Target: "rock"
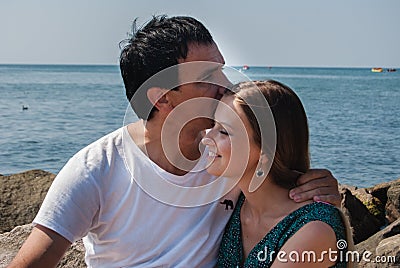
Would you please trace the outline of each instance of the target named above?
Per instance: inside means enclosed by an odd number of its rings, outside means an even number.
[[[400,217],[400,207],[399,202],[400,204],[399,198],[400,194],[400,177],[399,179],[379,184],[372,187],[366,189],[369,193],[380,200],[385,207],[386,214],[386,218],[389,223],[393,222]]]
[[[375,216],[371,214],[364,204],[357,198],[352,194],[350,190],[346,188],[340,189],[342,196],[342,206],[344,214],[349,217],[350,223],[353,229],[353,239],[355,244],[356,244],[366,239],[380,230],[380,228],[382,225],[381,221]]]
[[[344,191],[342,190],[347,189],[351,191],[352,192],[357,190],[358,188],[358,187],[350,185],[343,184],[339,184],[339,191]]]
[[[368,259],[373,260],[378,256],[381,258],[381,256],[389,257],[387,256],[396,256],[396,263],[380,263],[368,262],[361,259],[358,267],[399,267],[400,255],[400,240],[400,218],[382,230],[378,232],[366,240],[354,246],[361,257],[367,251],[372,252]],[[382,266],[384,265],[394,265],[392,266]],[[388,242],[392,242],[391,246]]]
[[[364,241],[356,245],[356,249],[360,251],[361,252],[367,250],[372,251],[370,252],[375,251],[380,241],[381,241],[386,238],[394,236],[400,234],[400,219],[399,219],[394,222],[388,226],[378,232]]]
[[[389,181],[391,182],[386,182],[378,184],[372,187],[366,189],[368,192],[369,193],[380,200],[383,205],[386,205],[387,199],[387,192],[391,185],[397,182],[395,181]]]
[[[8,176],[0,176],[0,233],[6,232],[11,230],[16,226],[30,223],[34,218],[55,176],[54,174],[41,170],[32,170]]]
[[[6,267],[6,265],[10,263],[30,233],[32,229],[32,224],[26,224],[15,228],[10,232],[0,234],[0,268]],[[80,240],[72,245],[71,246],[64,256],[60,262],[57,267],[66,267],[75,268],[86,267],[84,260],[85,249],[81,240]]]
[[[386,224],[385,211],[385,204],[381,202],[381,200],[369,193],[367,189],[361,188],[353,191],[351,191],[354,196],[362,202],[364,206],[368,209],[369,212],[379,220],[380,224],[380,226],[384,226]]]
[[[400,267],[400,179],[381,184],[365,189],[341,184],[340,191],[343,197],[342,204],[345,215],[349,217],[350,223],[354,231],[354,240],[356,244],[356,249],[359,255],[371,252],[370,260],[383,256],[397,256],[395,263],[377,263],[361,260],[358,267]],[[0,234],[0,268],[5,266],[12,260],[32,229],[31,223],[37,212],[53,180],[56,175],[40,170],[32,170],[17,174],[6,176],[0,175]],[[85,250],[81,240],[71,246],[57,267],[85,267],[84,258]],[[388,222],[392,224],[385,227]]]
[[[379,267],[399,267],[400,265],[400,234],[397,235],[393,236],[392,236],[381,241],[376,249],[376,253],[379,258],[381,262]]]
[[[364,250],[362,253],[360,251],[360,260],[358,263],[358,267],[377,268],[396,267],[400,267],[400,234],[381,240],[378,245],[374,251],[369,251],[367,254]]]
[[[54,174],[41,170],[31,170],[25,172],[8,176],[0,176],[0,234],[0,263],[0,267],[5,267],[14,257],[30,233],[33,226],[30,224],[36,215],[41,204],[55,176]],[[85,250],[81,240],[72,245],[70,249],[67,251],[57,267],[86,267],[84,260],[84,256]]]
[[[386,216],[389,222],[392,222],[399,218],[400,218],[400,182],[397,183],[393,184],[392,184],[388,190],[387,193],[387,201],[385,209],[386,209]]]
[[[32,228],[31,224],[20,226],[13,229],[11,232],[7,233],[0,234],[0,267],[4,267],[11,261],[18,251],[21,246],[28,236]]]

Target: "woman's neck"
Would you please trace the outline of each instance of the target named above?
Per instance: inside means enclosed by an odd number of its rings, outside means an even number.
[[[253,192],[249,192],[248,188],[250,180],[244,180],[242,179],[239,183],[239,187],[245,196],[246,200],[243,208],[246,215],[250,217],[254,220],[260,220],[264,218],[273,219],[280,219],[286,216],[295,210],[312,201],[307,202],[297,203],[290,199],[289,194],[289,189],[286,189],[275,184],[268,176],[265,180],[257,190]]]

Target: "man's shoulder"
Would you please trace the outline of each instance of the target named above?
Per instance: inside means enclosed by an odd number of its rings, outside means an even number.
[[[99,153],[101,151],[107,151],[111,150],[115,148],[115,146],[119,146],[122,142],[123,136],[123,127],[120,128],[115,130],[99,138],[80,150],[77,154],[95,153]]]
[[[88,172],[94,171],[97,169],[101,169],[105,164],[109,165],[110,163],[114,162],[115,159],[120,158],[122,152],[121,147],[123,132],[123,127],[107,134],[88,145],[77,152],[67,163],[66,167],[71,167],[71,164],[74,169],[84,169]]]

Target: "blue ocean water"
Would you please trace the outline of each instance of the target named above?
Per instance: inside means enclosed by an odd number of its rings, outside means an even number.
[[[57,173],[73,154],[88,144],[123,125],[125,113],[128,103],[125,97],[123,85],[117,66],[43,65],[0,65],[0,174],[9,174],[31,169],[42,169]],[[255,80],[275,79],[288,85],[296,91],[302,100],[309,118],[312,167],[317,168],[329,168],[340,182],[365,187],[400,177],[400,116],[400,72],[372,73],[368,68],[317,68],[251,67],[243,73]],[[23,110],[24,105],[29,109]]]

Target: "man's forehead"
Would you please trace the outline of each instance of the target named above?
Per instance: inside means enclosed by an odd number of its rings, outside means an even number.
[[[224,65],[219,63],[212,62],[198,61],[192,61],[190,62],[186,62],[178,65],[178,70],[180,81],[183,82],[212,82],[212,78],[214,74],[217,74],[222,71]]]
[[[207,61],[225,64],[224,58],[219,50],[218,46],[213,42],[211,44],[195,43],[194,44],[193,42],[188,44],[188,49],[187,54],[185,58],[178,59],[179,63],[195,61]]]
[[[236,113],[236,108],[233,103],[234,97],[231,95],[228,96],[223,96],[221,100],[218,103],[215,113],[215,119],[221,119],[225,117],[233,114]]]

